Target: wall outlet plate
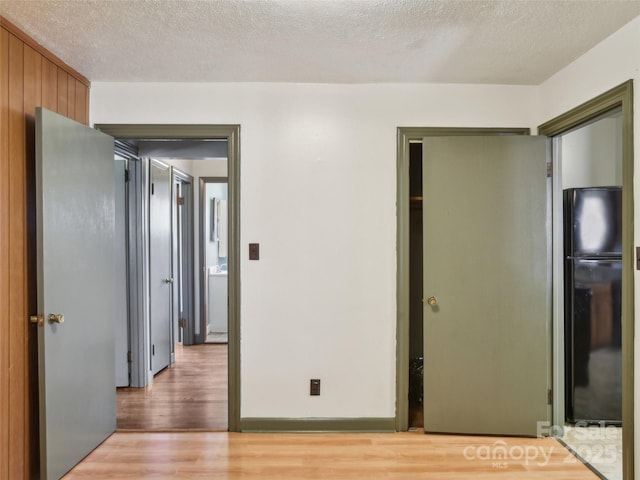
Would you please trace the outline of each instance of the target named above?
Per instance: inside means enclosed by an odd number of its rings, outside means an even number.
[[[249,260],[259,260],[259,244],[257,243],[250,243],[249,246]]]
[[[313,396],[319,396],[320,394],[320,379],[311,379],[310,382],[310,395]]]

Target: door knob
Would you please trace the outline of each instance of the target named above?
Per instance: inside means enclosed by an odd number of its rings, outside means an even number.
[[[166,278],[165,277],[164,282],[168,284],[172,284],[174,282],[173,278]]]
[[[48,317],[49,324],[56,323],[60,324],[64,322],[64,315],[62,314],[50,314]]]
[[[436,297],[434,296],[430,296],[426,301],[427,304],[433,307],[438,305],[438,301]]]
[[[30,316],[30,323],[35,324],[39,326],[43,326],[44,324],[44,315],[40,314],[36,315],[34,315]]]

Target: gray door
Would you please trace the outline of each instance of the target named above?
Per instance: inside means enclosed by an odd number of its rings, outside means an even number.
[[[116,422],[114,341],[115,268],[114,165],[113,138],[39,107],[36,111],[36,177],[38,310],[43,319],[38,329],[38,349],[41,479],[59,479],[115,430]]]
[[[115,355],[116,387],[125,387],[130,385],[128,354],[129,348],[129,331],[127,289],[127,281],[117,281],[116,286],[116,292],[120,300],[114,306]],[[126,161],[117,159],[115,163],[115,225],[116,233],[115,250],[116,260],[115,264],[117,279],[127,279],[127,257],[126,250],[127,246],[126,237],[127,233],[126,222],[126,193],[125,182]]]
[[[172,327],[171,323],[172,309],[172,259],[171,179],[170,167],[152,159],[150,168],[151,184],[149,227],[150,275],[150,311],[151,369],[154,375],[171,364],[172,344]]]
[[[549,225],[548,218],[546,164],[546,139],[542,137],[486,136],[425,138],[423,143],[424,315],[424,425],[427,432],[514,435],[537,435],[538,423],[549,419],[548,394],[550,363],[549,335],[550,323]]]

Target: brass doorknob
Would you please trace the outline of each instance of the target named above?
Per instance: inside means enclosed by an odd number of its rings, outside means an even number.
[[[50,314],[48,317],[49,324],[56,323],[60,324],[64,322],[64,315],[62,314]]]
[[[428,306],[429,305],[433,307],[433,306],[437,306],[438,304],[437,298],[434,296],[432,296],[427,299]]]

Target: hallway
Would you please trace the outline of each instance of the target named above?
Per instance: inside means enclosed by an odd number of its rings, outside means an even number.
[[[227,352],[228,348],[226,344],[207,344],[184,347],[180,344],[176,344],[176,363],[158,374],[147,388],[117,388],[117,431],[174,431],[189,430],[226,431],[228,427],[227,406]]]

